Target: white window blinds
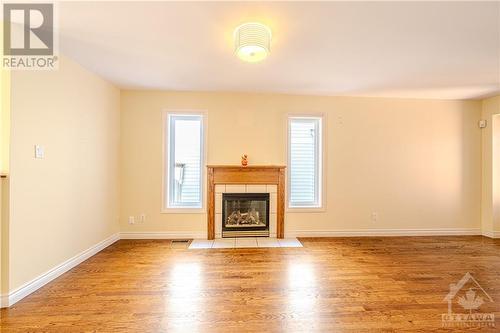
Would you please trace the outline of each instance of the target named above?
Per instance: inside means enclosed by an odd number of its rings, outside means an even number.
[[[321,141],[322,137],[321,130],[321,117],[290,117],[289,122],[288,157],[289,163],[288,167],[289,183],[289,207],[321,207]]]
[[[168,178],[167,190],[168,196],[167,203],[167,207],[172,208],[202,208],[202,182],[203,160],[203,116],[198,114],[194,115],[182,114],[168,114],[168,134],[167,138],[168,156]]]

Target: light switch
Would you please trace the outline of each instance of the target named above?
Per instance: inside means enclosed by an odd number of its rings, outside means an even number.
[[[40,159],[44,158],[44,147],[39,145],[35,145],[35,158]]]

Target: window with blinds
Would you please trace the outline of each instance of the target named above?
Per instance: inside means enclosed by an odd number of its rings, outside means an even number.
[[[203,158],[204,137],[203,132],[203,115],[197,114],[168,114],[167,121],[167,141],[166,145],[167,149],[167,177],[168,181],[166,185],[168,194],[166,202],[168,208],[202,208],[202,192]]]
[[[288,165],[289,207],[294,208],[316,208],[321,207],[321,199],[322,147],[322,121],[321,117],[290,117],[288,129]]]

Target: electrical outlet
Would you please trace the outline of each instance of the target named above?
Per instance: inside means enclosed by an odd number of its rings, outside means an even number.
[[[142,213],[139,218],[140,222],[143,223],[146,221],[146,214]]]
[[[35,145],[35,158],[38,159],[43,159],[44,157],[44,147],[39,145]]]
[[[128,221],[129,224],[135,224],[135,217],[133,216],[129,216]]]
[[[372,223],[376,223],[378,220],[378,213],[376,212],[372,212],[371,217],[371,219]]]

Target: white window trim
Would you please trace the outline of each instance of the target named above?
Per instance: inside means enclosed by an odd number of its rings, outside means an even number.
[[[193,214],[197,213],[202,214],[206,213],[206,182],[207,172],[206,168],[207,154],[208,124],[208,110],[176,109],[168,109],[162,111],[162,127],[163,131],[162,140],[162,156],[161,197],[161,213],[170,214],[176,214],[180,213]],[[169,165],[168,160],[170,155],[169,148],[169,144],[167,144],[167,140],[169,137],[169,131],[167,122],[169,114],[190,115],[201,115],[203,120],[202,125],[203,126],[202,133],[203,137],[201,159],[202,157],[201,165],[202,169],[201,180],[201,208],[185,207],[167,207],[167,199],[169,191]]]
[[[286,192],[286,199],[285,212],[296,213],[326,212],[326,171],[326,156],[327,138],[326,131],[327,117],[325,113],[288,113],[286,116],[286,155],[287,163]],[[290,154],[289,150],[290,140],[290,118],[321,118],[321,126],[320,130],[321,134],[321,146],[320,148],[321,160],[319,173],[320,177],[319,183],[320,187],[320,193],[319,206],[311,207],[291,207],[289,199],[290,197],[290,165]]]

